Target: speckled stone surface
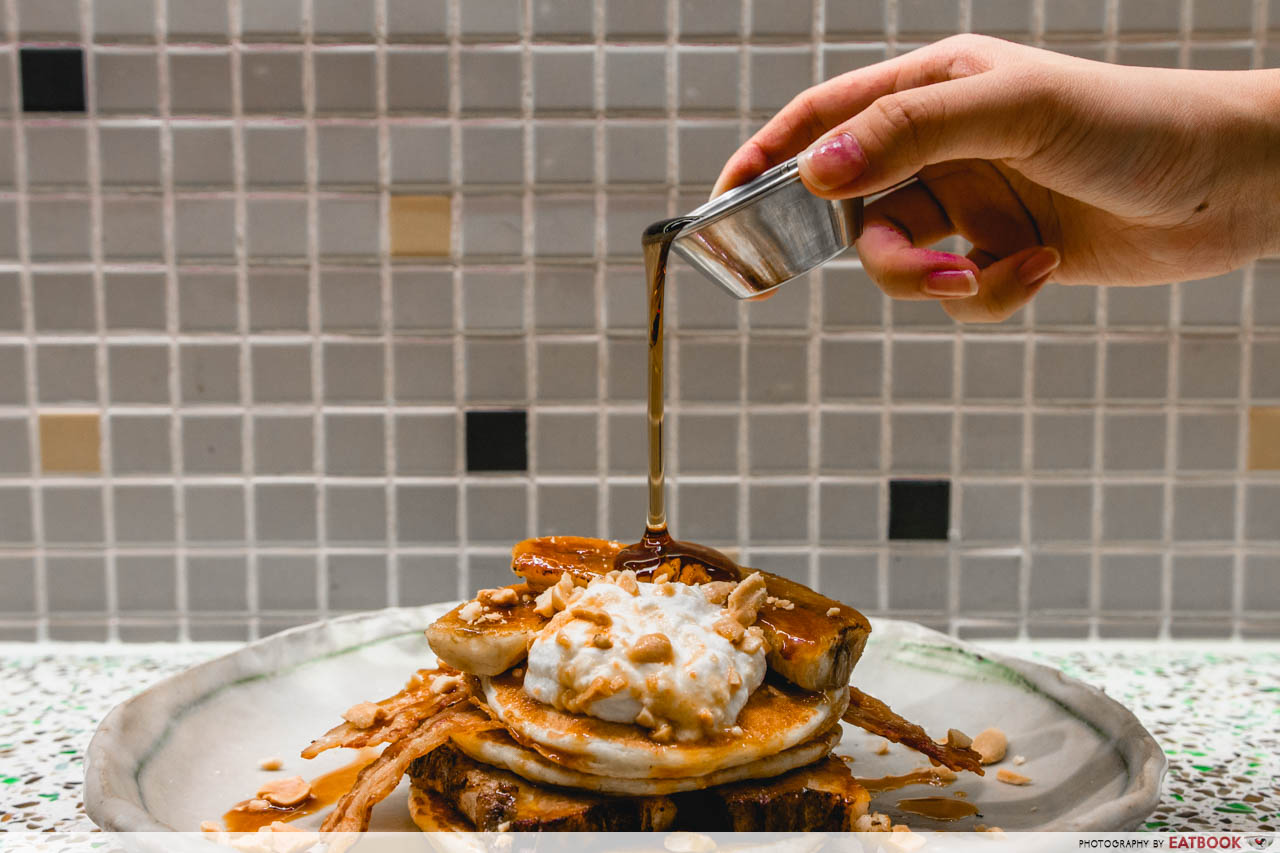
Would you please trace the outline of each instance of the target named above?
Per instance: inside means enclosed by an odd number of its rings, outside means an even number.
[[[1144,827],[1153,831],[1275,831],[1280,825],[1280,644],[1203,646],[1104,642],[1085,645],[992,643],[991,648],[1036,660],[1100,687],[1134,710],[1165,748],[1170,763],[1161,803]],[[93,829],[81,802],[84,752],[100,718],[114,705],[169,675],[233,647],[224,644],[144,647],[87,645],[72,646],[0,646],[0,830],[78,832]]]

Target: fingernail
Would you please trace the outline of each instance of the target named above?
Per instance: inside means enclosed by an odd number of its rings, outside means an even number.
[[[841,187],[858,177],[865,169],[867,164],[864,153],[855,138],[847,132],[841,132],[812,145],[799,155],[798,161],[806,179],[814,186],[822,190],[831,190]]]
[[[930,295],[942,297],[966,297],[975,295],[978,291],[978,285],[975,274],[969,270],[945,270],[929,273],[923,290]]]
[[[1028,286],[1041,280],[1059,266],[1061,259],[1060,254],[1054,249],[1050,247],[1044,247],[1034,253],[1019,266],[1016,273],[1017,281],[1024,286]]]

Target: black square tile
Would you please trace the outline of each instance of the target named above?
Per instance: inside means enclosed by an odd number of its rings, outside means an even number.
[[[83,52],[78,48],[31,48],[25,47],[20,50],[20,64],[22,88],[22,107],[24,112],[85,112],[85,86]]]
[[[950,480],[890,480],[890,497],[888,538],[892,540],[944,540],[948,539],[950,500]]]
[[[466,411],[466,462],[468,472],[500,471],[521,472],[527,471],[527,416],[524,410],[509,411]]]

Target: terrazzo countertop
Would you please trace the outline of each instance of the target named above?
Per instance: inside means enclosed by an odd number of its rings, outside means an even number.
[[[1160,805],[1144,825],[1147,830],[1188,832],[1275,831],[1280,827],[1280,644],[1040,643],[985,643],[991,649],[1042,662],[1099,687],[1133,710],[1164,747],[1170,761]],[[228,643],[150,646],[69,644],[65,645],[0,645],[0,831],[79,832],[95,829],[84,812],[82,794],[84,753],[99,721],[111,707],[153,683],[198,662],[233,649]]]

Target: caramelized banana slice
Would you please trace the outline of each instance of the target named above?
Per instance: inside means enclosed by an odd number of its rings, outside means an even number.
[[[770,644],[769,667],[804,689],[821,690],[847,686],[852,669],[863,651],[871,626],[860,612],[784,577],[761,571],[770,598],[760,611],[756,622],[763,630]],[[530,539],[517,544],[513,550],[513,570],[537,590],[554,584],[564,571],[584,581],[612,570],[614,557],[623,549],[619,542],[582,537],[559,536]],[[689,583],[701,583],[714,579],[695,564],[685,565],[673,580]],[[734,580],[741,580],[757,570],[738,566]]]
[[[547,619],[534,612],[534,592],[526,583],[504,588],[514,590],[516,602],[509,605],[485,604],[484,596],[458,606],[428,627],[426,634],[430,646],[441,661],[461,671],[478,675],[498,675],[525,659],[528,645],[532,638],[546,623]]]

